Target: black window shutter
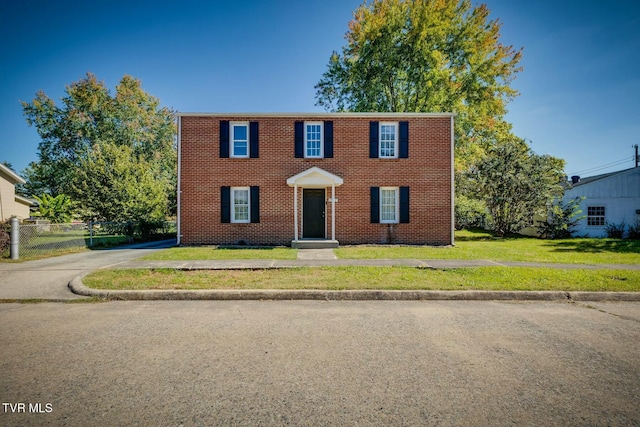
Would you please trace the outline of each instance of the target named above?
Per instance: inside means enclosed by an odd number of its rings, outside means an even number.
[[[370,201],[371,223],[380,223],[380,191],[379,187],[370,187]]]
[[[249,148],[250,158],[259,158],[259,122],[250,122],[249,137],[250,150]]]
[[[220,158],[229,158],[229,146],[230,136],[229,121],[220,121]]]
[[[295,158],[304,158],[304,122],[300,121],[295,121]]]
[[[373,120],[370,124],[370,134],[369,151],[370,151],[369,158],[379,158],[379,122]]]
[[[231,223],[231,205],[230,207],[231,198],[230,194],[231,192],[229,186],[222,186],[221,189],[221,223]]]
[[[400,188],[400,193],[399,197],[400,207],[400,223],[410,223],[409,210],[409,186],[404,186]]]
[[[333,158],[333,121],[324,121],[324,158]]]
[[[399,122],[399,158],[408,158],[409,154],[409,122],[405,121]]]
[[[250,211],[250,217],[251,215],[250,222],[253,223],[260,223],[260,209],[259,190],[259,186],[250,186],[250,204],[251,202]]]

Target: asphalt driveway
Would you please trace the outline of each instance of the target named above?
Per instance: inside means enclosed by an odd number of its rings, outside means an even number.
[[[61,301],[81,298],[81,296],[72,293],[68,287],[68,283],[80,273],[110,266],[115,266],[121,263],[131,261],[159,249],[174,246],[176,240],[166,240],[109,249],[89,251],[75,254],[19,263],[0,263],[0,299],[38,299],[57,300]]]

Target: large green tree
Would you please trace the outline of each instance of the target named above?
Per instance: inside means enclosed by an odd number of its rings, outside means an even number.
[[[516,139],[500,143],[488,149],[486,157],[476,165],[470,175],[471,186],[485,202],[490,216],[490,227],[501,236],[519,232],[522,228],[532,225],[535,215],[546,215],[548,205],[555,199],[562,195],[563,189],[561,184],[564,180],[564,161],[548,155],[536,155],[523,140]]]
[[[317,104],[330,111],[421,112],[457,112],[455,132],[456,136],[456,167],[460,171],[482,156],[484,150],[498,140],[509,139],[510,127],[504,119],[507,103],[518,94],[510,85],[520,67],[521,51],[505,45],[500,40],[500,22],[489,18],[489,10],[485,5],[473,6],[470,0],[375,0],[357,7],[345,37],[347,42],[340,53],[335,52],[331,55],[327,69],[316,87]]]
[[[103,220],[123,222],[134,220],[148,222],[160,221],[165,219],[167,210],[167,199],[162,181],[157,179],[153,165],[136,152],[132,147],[110,143],[102,143],[96,145],[87,157],[80,160],[80,166],[76,171],[71,187],[75,193],[89,195],[84,201],[84,207],[98,219]]]
[[[161,189],[163,196],[164,214],[169,215],[175,211],[176,166],[177,160],[175,141],[175,115],[173,111],[160,105],[160,101],[143,90],[139,80],[127,75],[122,78],[112,94],[106,85],[89,72],[85,77],[67,86],[66,93],[59,106],[41,90],[32,101],[21,103],[28,124],[36,127],[41,139],[38,151],[39,160],[30,164],[22,174],[27,181],[26,190],[32,194],[67,194],[80,203],[80,208],[86,211],[90,200],[94,200],[97,195],[94,189],[78,184],[78,177],[87,177],[87,167],[106,152],[113,153],[115,146],[127,151],[127,156],[111,156],[113,161],[123,162],[133,160],[132,167],[144,164],[153,180],[153,187]],[[122,203],[130,203],[137,195],[133,192],[119,192],[110,193],[104,192],[99,195],[105,198],[120,197]],[[108,220],[116,219],[104,212],[92,212]]]

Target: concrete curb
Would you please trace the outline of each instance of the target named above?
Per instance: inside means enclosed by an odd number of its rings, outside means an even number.
[[[354,301],[359,300],[390,300],[397,301],[420,300],[478,300],[487,301],[491,300],[532,301],[640,301],[640,292],[575,292],[553,291],[472,291],[404,290],[346,290],[342,291],[320,290],[159,290],[103,290],[88,288],[81,280],[90,272],[85,272],[73,278],[69,285],[70,290],[75,294],[112,300],[325,300],[329,301],[346,300]]]

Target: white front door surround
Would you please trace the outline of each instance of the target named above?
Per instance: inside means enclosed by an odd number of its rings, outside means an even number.
[[[335,240],[335,187],[339,186],[343,184],[343,179],[318,167],[313,167],[302,172],[287,179],[287,185],[294,188],[294,241],[298,242],[299,238],[298,201],[298,188],[307,188],[326,189],[331,187],[331,212],[332,232],[331,240]]]

